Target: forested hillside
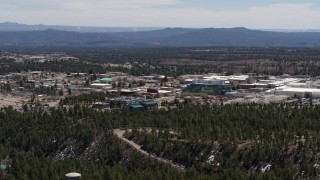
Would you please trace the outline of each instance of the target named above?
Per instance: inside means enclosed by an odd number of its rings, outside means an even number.
[[[0,66],[1,64],[0,74],[5,74],[11,72],[16,72],[32,70],[59,72],[85,72],[104,73],[107,71],[119,71],[138,76],[142,75],[159,74],[170,76],[177,76],[186,74],[223,73],[231,74],[242,73],[254,73],[268,75],[281,75],[283,74],[320,76],[320,48],[254,48],[232,47],[208,47],[186,48],[130,48],[116,49],[96,47],[95,48],[85,47],[72,47],[68,48],[62,47],[45,47],[34,48],[23,46],[11,46],[2,47],[3,51],[10,51],[19,54],[34,54],[64,52],[80,59],[77,63],[72,61],[66,62],[26,63],[22,63],[14,62],[14,59],[0,59]],[[110,67],[107,63],[122,64],[129,62],[133,68],[115,67]]]
[[[70,171],[77,171],[83,174],[84,179],[96,179],[108,177],[115,179],[129,179],[135,177],[143,179],[157,178],[176,179],[235,179],[256,179],[267,178],[271,179],[314,178],[319,174],[320,157],[319,153],[320,140],[319,136],[320,122],[320,106],[299,107],[299,104],[293,105],[257,105],[191,106],[178,104],[178,108],[166,111],[132,112],[124,111],[100,112],[87,107],[75,106],[68,109],[64,108],[52,109],[48,111],[39,110],[32,112],[18,112],[9,107],[0,110],[0,156],[2,160],[9,159],[8,176],[13,179],[50,179],[58,177],[62,178],[64,174]],[[116,128],[127,128],[127,138],[142,145],[144,149],[157,156],[164,157],[177,163],[182,164],[187,168],[185,173],[160,164],[136,152],[118,139],[111,131]],[[261,170],[268,165],[272,167],[264,172]]]

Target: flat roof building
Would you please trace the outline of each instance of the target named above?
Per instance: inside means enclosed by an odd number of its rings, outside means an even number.
[[[194,80],[193,83],[182,89],[182,93],[184,94],[193,93],[199,93],[217,95],[223,95],[227,92],[230,92],[231,90],[231,86],[229,83],[229,81],[221,80]]]
[[[106,84],[110,84],[115,80],[112,78],[101,78],[103,79],[98,79],[92,82],[95,83],[101,83]]]
[[[300,98],[307,97],[320,98],[320,89],[308,88],[296,88],[285,86],[283,86],[281,87],[269,90],[267,92],[272,94],[279,95],[287,95],[291,97],[302,97]]]
[[[91,89],[92,88],[101,89],[111,89],[112,87],[112,85],[111,84],[97,83],[92,83],[94,84],[90,84]]]
[[[158,109],[158,102],[154,101],[146,101],[142,103],[141,104],[148,110]]]
[[[143,105],[139,104],[132,104],[130,105],[129,106],[129,110],[144,110],[145,108]]]

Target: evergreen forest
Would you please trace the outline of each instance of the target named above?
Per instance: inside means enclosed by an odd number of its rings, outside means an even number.
[[[320,106],[314,106],[302,107],[298,104],[291,105],[281,104],[259,105],[254,104],[246,105],[228,105],[198,106],[178,104],[178,108],[174,109],[154,111],[129,111],[125,110],[105,111],[98,111],[86,106],[77,105],[50,109],[45,111],[40,108],[34,111],[19,112],[9,107],[0,109],[0,159],[10,165],[7,170],[8,179],[48,179],[63,178],[64,174],[73,171],[81,172],[84,179],[229,179],[283,179],[316,178],[319,173],[320,157],[319,153],[320,141]],[[118,127],[126,130],[125,137],[141,145],[143,149],[157,156],[168,159],[185,167],[185,172],[155,161],[149,157],[139,153],[116,137],[112,131]],[[267,166],[271,166],[267,170],[263,170]]]

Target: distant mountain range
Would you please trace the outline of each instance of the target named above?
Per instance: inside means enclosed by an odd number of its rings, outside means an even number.
[[[13,22],[3,22],[5,23],[0,23],[0,32],[3,31],[41,31],[49,29],[59,30],[62,31],[83,32],[128,32],[143,31],[147,31],[159,29],[163,29],[159,27],[102,27],[82,26],[71,26],[51,25],[42,25],[44,24],[33,25],[21,24]]]
[[[279,32],[255,30],[251,30],[240,27],[238,28],[208,28],[200,29],[178,28],[168,28],[156,30],[143,31],[113,32],[86,32],[64,31],[54,29],[38,30],[33,29],[25,31],[20,30],[14,31],[0,31],[0,45],[21,45],[72,46],[95,46],[118,47],[155,47],[172,46],[176,47],[187,46],[250,46],[269,47],[273,46],[294,47],[309,47],[320,46],[320,32]]]

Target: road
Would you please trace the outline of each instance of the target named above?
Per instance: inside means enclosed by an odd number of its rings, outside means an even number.
[[[174,163],[170,160],[153,155],[144,150],[142,150],[140,145],[135,143],[135,142],[129,140],[124,137],[125,130],[118,129],[114,129],[113,132],[117,137],[135,149],[142,154],[143,154],[149,157],[158,161],[159,162],[170,165],[172,167],[182,171],[185,171],[185,167],[181,165]]]

